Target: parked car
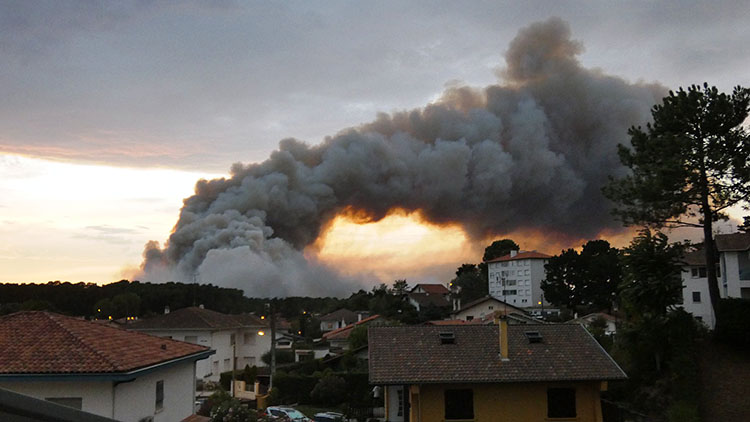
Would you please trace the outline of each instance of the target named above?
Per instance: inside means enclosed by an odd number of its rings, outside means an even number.
[[[266,410],[266,414],[274,419],[277,419],[285,421],[304,422],[312,422],[312,420],[307,417],[303,414],[297,410],[292,408],[286,407],[268,407]]]
[[[313,422],[341,422],[345,421],[343,414],[335,412],[324,412],[322,413],[318,413],[314,415]]]

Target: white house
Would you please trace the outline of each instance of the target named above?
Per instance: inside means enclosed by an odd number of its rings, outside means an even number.
[[[344,308],[342,308],[325,315],[319,317],[321,333],[339,329],[362,319],[362,315]]]
[[[715,242],[719,257],[717,264],[717,276],[721,298],[739,298],[750,299],[750,233],[735,233],[733,234],[719,234],[715,236]],[[703,250],[698,250],[685,255],[682,275],[683,289],[683,302],[681,306],[710,328],[715,327],[715,318],[710,300],[706,270],[706,263]]]
[[[466,304],[460,308],[451,313],[451,319],[456,320],[469,321],[484,320],[487,318],[493,318],[498,313],[503,315],[507,315],[513,313],[525,315],[525,311],[515,306],[510,305],[502,301],[490,296],[486,296]]]
[[[188,307],[147,319],[143,319],[127,325],[128,329],[188,342],[212,348],[217,352],[209,359],[198,363],[196,374],[197,378],[215,382],[219,380],[220,373],[232,370],[232,368],[241,369],[247,366],[265,366],[260,357],[271,349],[271,332],[267,324],[252,314],[229,315],[198,307]]]
[[[546,273],[544,266],[551,256],[535,251],[511,251],[510,254],[487,261],[489,291],[490,295],[509,304],[523,308],[530,307],[542,304],[543,298],[543,293],[541,289],[541,281],[545,279]]]
[[[206,347],[125,330],[107,325],[47,312],[25,311],[0,317],[0,388],[74,408],[90,413],[125,422],[168,422],[182,420],[194,413],[195,382],[196,361],[207,359],[214,352]]]

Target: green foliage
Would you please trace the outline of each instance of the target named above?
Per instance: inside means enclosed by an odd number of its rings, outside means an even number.
[[[603,317],[598,317],[592,321],[588,324],[587,329],[602,347],[606,350],[610,350],[612,346],[613,342],[611,337],[606,334],[607,322]]]
[[[719,93],[717,89],[704,84],[702,88],[694,85],[685,90],[681,88],[663,99],[663,103],[652,107],[653,123],[647,125],[645,130],[636,126],[629,130],[632,148],[620,144],[619,151],[621,162],[632,170],[631,174],[619,180],[611,180],[604,193],[620,205],[615,212],[627,223],[663,225],[679,221],[674,219],[696,213],[690,207],[710,206],[710,210],[718,214],[703,217],[715,218],[722,217],[718,213],[726,207],[745,200],[750,190],[750,138],[741,125],[748,116],[750,100],[750,89],[736,87],[731,95]]]
[[[714,332],[714,338],[720,342],[727,344],[739,350],[750,351],[750,337],[747,333],[747,327],[750,326],[750,301],[745,299],[733,298],[728,299],[722,299],[717,310],[717,320]]]
[[[336,405],[342,402],[346,396],[347,388],[346,381],[342,378],[333,374],[327,374],[320,379],[310,393],[310,397],[315,403],[330,406]]]
[[[403,296],[409,292],[410,287],[405,279],[400,279],[394,281],[392,289],[392,294],[399,296]]]
[[[700,422],[700,418],[697,404],[694,402],[689,402],[681,400],[675,402],[670,405],[666,412],[667,422]]]
[[[257,366],[253,365],[251,368],[249,365],[246,365],[241,376],[241,379],[247,383],[250,384],[254,383],[256,381],[258,374],[258,370]]]
[[[458,290],[458,296],[463,303],[468,303],[474,300],[487,296],[489,294],[487,281],[478,268],[474,267],[473,271],[468,268],[462,271],[456,271],[460,274],[451,281],[451,287]],[[466,267],[465,263],[462,267]]]
[[[286,350],[282,350],[276,349],[276,364],[279,365],[293,363],[295,359],[294,351]],[[270,350],[264,353],[261,357],[261,361],[270,367],[271,361],[271,354]]]
[[[604,240],[593,240],[584,244],[580,254],[573,249],[564,250],[560,255],[550,258],[548,263],[545,267],[547,276],[541,284],[545,299],[554,305],[584,312],[592,312],[604,310],[611,310],[612,304],[616,297],[616,291],[622,279],[622,272],[619,260],[619,251]]]
[[[355,350],[362,346],[368,345],[368,327],[365,325],[359,325],[352,329],[348,339],[349,347],[351,350]]]
[[[643,229],[639,233],[623,251],[622,257],[623,269],[623,281],[621,285],[621,298],[627,312],[633,319],[664,316],[670,308],[680,302],[682,295],[681,266],[681,258],[685,248],[684,244],[676,243],[670,244],[666,235],[659,232],[653,233],[648,229]]]
[[[506,255],[510,254],[510,252],[514,250],[517,251],[520,249],[519,245],[511,239],[503,239],[495,241],[490,245],[485,248],[484,254],[482,258],[484,262]]]
[[[661,103],[652,108],[653,123],[643,127],[630,128],[631,147],[618,145],[621,162],[630,169],[630,174],[620,179],[612,179],[602,192],[618,205],[614,212],[627,224],[643,224],[658,228],[674,226],[702,227],[703,231],[706,262],[714,262],[715,258],[712,230],[713,221],[726,218],[725,210],[733,205],[747,202],[750,191],[750,136],[742,126],[750,111],[750,90],[737,86],[731,94],[719,93],[717,89],[704,84],[702,88],[694,85],[669,94]],[[714,309],[718,307],[719,295],[716,272],[712,265],[707,265],[707,280],[711,302]]]
[[[212,406],[210,413],[211,422],[253,422],[257,420],[257,415],[255,411],[250,410],[247,406],[243,406],[239,400],[231,397],[228,393],[222,391],[213,394],[211,398]]]

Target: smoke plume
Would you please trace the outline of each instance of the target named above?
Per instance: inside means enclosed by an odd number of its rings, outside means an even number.
[[[666,91],[659,85],[635,84],[582,67],[576,56],[583,51],[581,43],[572,40],[568,24],[556,18],[522,28],[507,50],[505,68],[497,71],[502,83],[480,89],[462,86],[448,88],[440,100],[415,110],[379,115],[373,122],[339,132],[315,146],[293,139],[284,139],[266,161],[248,165],[234,164],[229,178],[198,182],[193,196],[186,199],[174,231],[163,249],[151,241],[144,252],[143,279],[191,279],[197,273],[202,281],[243,288],[252,296],[325,295],[352,291],[334,271],[304,256],[302,250],[315,241],[331,220],[340,213],[352,213],[369,221],[377,221],[393,210],[418,211],[425,220],[438,224],[457,223],[474,239],[526,229],[574,239],[592,238],[604,230],[619,230],[600,191],[608,175],[622,173],[615,145],[627,142],[627,128],[648,121],[651,107]]]

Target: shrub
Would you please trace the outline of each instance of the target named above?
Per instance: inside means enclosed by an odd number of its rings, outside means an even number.
[[[724,343],[740,350],[750,351],[750,336],[747,336],[746,329],[750,323],[750,300],[735,298],[729,299],[721,299],[716,314],[716,324],[714,334],[717,341]]]
[[[316,384],[310,393],[311,398],[317,403],[329,406],[337,405],[345,400],[347,391],[347,382],[342,378],[333,374],[329,374],[322,377]]]

